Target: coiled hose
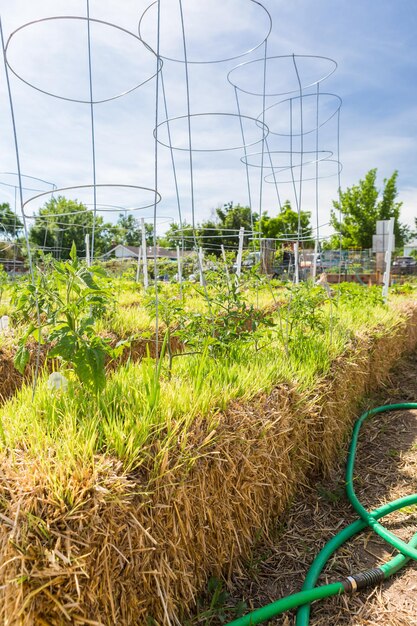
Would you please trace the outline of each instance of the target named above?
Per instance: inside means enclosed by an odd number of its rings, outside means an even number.
[[[354,467],[359,431],[365,420],[379,413],[390,411],[417,409],[417,403],[400,403],[377,407],[363,413],[354,426],[347,462],[346,475],[346,489],[348,498],[358,514],[361,518],[341,531],[327,543],[314,560],[307,574],[301,591],[283,598],[256,610],[227,624],[227,626],[253,626],[272,618],[284,612],[298,607],[295,626],[308,626],[310,619],[311,602],[338,594],[353,593],[366,587],[375,585],[393,575],[411,559],[417,560],[417,532],[407,544],[377,521],[390,513],[405,507],[417,504],[417,493],[396,500],[370,512],[363,507],[356,495],[353,484]],[[315,586],[320,575],[327,562],[334,552],[348,540],[368,527],[369,527],[400,553],[388,562],[376,568],[350,576],[341,581],[317,587]]]

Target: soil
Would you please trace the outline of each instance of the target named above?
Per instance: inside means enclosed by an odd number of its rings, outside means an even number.
[[[334,534],[357,518],[344,493],[344,466],[349,442],[345,442],[340,454],[341,461],[330,477],[317,479],[303,489],[288,511],[283,522],[277,524],[268,537],[259,541],[249,562],[228,584],[226,597],[222,602],[222,607],[213,602],[213,597],[206,599],[192,623],[216,626],[233,619],[236,615],[228,610],[244,600],[248,610],[257,608],[301,589],[304,577],[315,555]],[[370,510],[397,498],[417,492],[417,410],[383,413],[366,422],[361,431],[355,466],[356,492],[363,505]],[[310,626],[417,626],[417,562],[411,561],[398,574],[383,584],[352,596],[338,596],[313,604]],[[382,564],[397,553],[371,531],[365,531],[343,546],[329,562],[318,583],[325,584]],[[388,403],[417,402],[417,352],[403,360],[393,372],[385,386],[367,400],[364,409]],[[407,542],[417,530],[417,506],[384,517],[384,525]],[[295,612],[290,612],[268,622],[272,626],[292,626],[295,622]]]

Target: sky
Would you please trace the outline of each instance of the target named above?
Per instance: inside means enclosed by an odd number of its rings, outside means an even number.
[[[311,211],[313,227],[323,236],[330,235],[329,215],[340,184],[342,189],[357,183],[371,167],[378,170],[378,186],[397,169],[399,198],[403,202],[402,221],[412,226],[417,215],[417,40],[417,3],[413,0],[293,0],[287,3],[280,0],[181,0],[188,62],[186,66],[178,0],[160,0],[160,47],[163,64],[158,83],[156,49],[157,4],[141,0],[89,0],[91,39],[91,56],[95,155],[98,211],[108,220],[115,220],[122,209],[153,221],[155,188],[162,198],[157,206],[157,230],[161,235],[173,220],[198,223],[215,215],[215,208],[229,202],[252,206],[253,211],[276,215],[287,198],[296,209]],[[51,183],[66,189],[61,195],[80,200],[93,209],[92,137],[88,53],[86,0],[0,0],[1,18],[10,66],[9,73],[25,199],[51,191]],[[17,177],[16,157],[4,66],[0,62],[0,199],[14,206]],[[30,217],[51,195],[44,195],[27,203],[24,210]],[[190,115],[192,158],[189,152],[188,111]],[[173,159],[180,201],[178,206],[172,163]],[[155,147],[154,130],[157,125],[158,142]],[[26,83],[52,94],[41,93]]]

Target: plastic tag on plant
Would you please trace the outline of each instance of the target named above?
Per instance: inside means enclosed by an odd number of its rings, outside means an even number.
[[[0,319],[0,331],[7,330],[9,327],[9,316],[5,315],[3,315]]]
[[[66,391],[68,387],[68,382],[67,378],[58,372],[52,372],[48,378],[47,387],[51,390],[61,390]]]

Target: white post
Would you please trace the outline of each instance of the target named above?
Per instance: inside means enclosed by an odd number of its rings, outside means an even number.
[[[148,277],[147,253],[146,241],[146,237],[145,222],[144,218],[141,218],[142,243],[143,268],[144,288],[147,289],[149,284]]]
[[[311,277],[314,283],[315,282],[317,271],[317,265],[318,245],[318,240],[315,240],[314,251],[313,262],[311,276]]]
[[[91,266],[90,249],[90,245],[89,236],[87,233],[85,236],[86,255],[86,263],[89,268]]]
[[[228,268],[227,263],[227,261],[225,249],[223,244],[221,244],[221,251],[225,267],[225,270],[226,278],[229,289],[231,288],[230,277]]]
[[[239,241],[237,258],[236,265],[236,275],[238,279],[240,278],[241,274],[242,256],[243,252],[244,232],[244,228],[242,226],[239,231]]]
[[[299,284],[299,245],[298,243],[294,243],[294,256],[295,276],[295,284]]]
[[[177,257],[178,277],[178,282],[180,287],[180,291],[181,293],[182,283],[182,268],[180,251],[180,247],[178,246],[176,246]]]
[[[142,246],[139,246],[137,262],[136,281],[137,284],[139,282],[140,272],[140,264],[142,253]]]
[[[383,284],[382,295],[386,303],[388,296],[388,291],[390,283],[391,259],[394,246],[394,227],[395,219],[391,218],[389,221],[388,230],[388,244],[387,249],[385,255],[385,271],[383,277]]]
[[[199,247],[198,256],[199,269],[200,281],[200,285],[203,286],[205,285],[205,281],[203,271],[203,260],[204,256],[202,247]]]

